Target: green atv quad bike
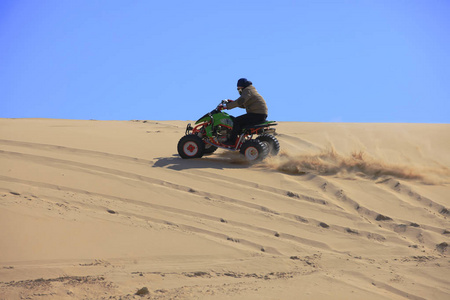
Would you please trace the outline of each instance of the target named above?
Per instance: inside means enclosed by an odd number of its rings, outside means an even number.
[[[279,141],[274,137],[275,129],[270,127],[278,125],[275,121],[267,121],[260,124],[244,127],[234,143],[234,145],[227,145],[223,143],[229,139],[233,125],[233,117],[222,110],[226,107],[226,100],[223,100],[215,109],[206,114],[196,121],[194,128],[190,123],[187,125],[185,135],[179,140],[177,149],[180,156],[184,159],[199,158],[206,154],[211,154],[219,148],[235,151],[239,151],[250,162],[261,161],[269,155],[277,155],[280,149]]]

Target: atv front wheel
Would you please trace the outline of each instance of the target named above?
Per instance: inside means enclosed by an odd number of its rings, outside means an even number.
[[[275,156],[279,153],[280,147],[280,145],[277,139],[273,135],[267,134],[263,134],[259,136],[256,139],[262,142],[267,144],[269,152],[270,155]]]
[[[191,134],[183,136],[178,143],[178,147],[177,147],[179,155],[184,159],[197,158],[199,158],[203,156],[205,148],[205,145],[202,139],[196,135],[192,134]]]
[[[249,161],[250,161],[254,162],[263,160],[268,154],[268,149],[267,144],[255,139],[251,140],[249,140],[243,143],[240,149],[240,153],[244,155],[245,158]]]

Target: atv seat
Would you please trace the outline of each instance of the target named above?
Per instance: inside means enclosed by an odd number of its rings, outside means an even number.
[[[260,124],[254,125],[250,125],[242,127],[243,130],[250,129],[254,128],[254,129],[277,125],[278,124],[274,121],[267,121],[265,122]]]

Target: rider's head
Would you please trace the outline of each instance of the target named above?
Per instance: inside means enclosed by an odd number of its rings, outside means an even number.
[[[241,94],[243,89],[253,84],[252,83],[252,82],[248,80],[245,78],[240,78],[237,83],[237,89],[239,93],[240,94]]]

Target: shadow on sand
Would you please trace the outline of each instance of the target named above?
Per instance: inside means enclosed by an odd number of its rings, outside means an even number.
[[[217,155],[205,156],[201,158],[193,159],[182,159],[179,155],[174,155],[171,157],[165,157],[157,158],[157,160],[152,167],[166,168],[175,170],[196,169],[208,168],[219,169],[232,169],[247,168],[251,165],[246,161],[237,153],[228,153],[226,154],[221,154]]]

